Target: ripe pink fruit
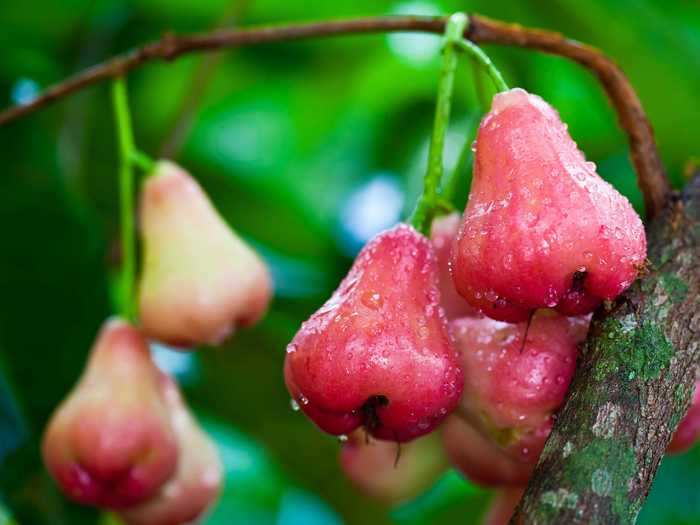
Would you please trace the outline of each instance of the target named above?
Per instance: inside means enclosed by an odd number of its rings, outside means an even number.
[[[577,354],[577,345],[584,340],[588,329],[589,316],[568,318],[549,310],[538,310],[533,318],[523,347],[523,339],[526,329],[526,323],[512,324],[485,318],[464,318],[452,321],[449,326],[456,346],[461,352],[465,377],[465,386],[461,404],[463,409],[475,419],[478,427],[489,433],[522,432],[540,427],[562,403],[575,369]]]
[[[152,176],[146,179],[142,192],[140,213],[144,251],[144,262],[139,294],[140,314],[143,330],[148,336],[175,346],[190,346],[198,344],[219,344],[230,335],[237,325],[251,325],[265,313],[271,294],[270,277],[266,267],[256,253],[233,232],[220,216],[198,183],[180,167],[168,161],[159,161]]]
[[[119,513],[126,525],[179,525],[193,522],[199,518],[211,507],[218,497],[221,487],[223,469],[215,445],[199,426],[182,399],[176,384],[169,376],[162,374],[162,392],[167,404],[170,417],[176,435],[180,453],[176,472],[150,500]]]
[[[177,464],[177,446],[164,401],[160,392],[159,372],[151,360],[147,343],[139,332],[124,321],[114,319],[106,322],[99,334],[84,372],[74,389],[55,412],[45,432],[42,452],[47,468],[67,496],[80,503],[111,508],[123,508],[137,504],[151,497],[174,472]]]
[[[495,95],[492,110],[482,121],[477,137],[473,183],[462,225],[453,252],[453,276],[458,292],[472,304],[494,319],[514,322],[526,320],[533,309],[548,307],[555,308],[568,316],[592,312],[603,300],[616,298],[636,277],[646,255],[646,241],[642,222],[625,197],[597,175],[593,163],[587,162],[569,135],[557,112],[539,97],[517,88]]]
[[[346,277],[331,298],[305,322],[288,347],[285,363],[285,380],[291,395],[305,413],[323,430],[332,434],[348,434],[362,425],[376,438],[401,442],[410,440],[431,431],[457,404],[462,390],[463,376],[457,355],[452,346],[441,309],[435,257],[429,241],[408,225],[399,225],[378,235],[363,248]]]
[[[532,472],[551,429],[553,413],[562,403],[575,369],[578,343],[585,339],[590,316],[568,318],[549,310],[540,310],[534,315],[523,348],[523,338],[527,323],[511,324],[485,318],[464,318],[452,321],[449,326],[456,346],[461,352],[465,377],[465,386],[460,408],[460,418],[453,416],[446,423],[444,433],[445,447],[452,463],[476,483],[497,486],[507,485],[523,486]]]
[[[700,437],[700,380],[696,380],[694,395],[689,409],[677,428],[667,449],[668,453],[680,453],[686,451],[697,442]]]
[[[357,429],[349,437],[348,441],[343,444],[340,455],[341,467],[352,483],[360,490],[369,496],[391,505],[412,499],[428,489],[447,468],[447,461],[442,446],[439,434],[433,433],[400,446],[400,454],[398,444],[386,441],[366,440],[363,432]]]
[[[458,232],[462,216],[456,212],[435,218],[432,223],[430,236],[436,256],[439,270],[439,283],[442,306],[448,319],[453,319],[461,317],[479,315],[478,309],[474,308],[462,297],[456,291],[450,270],[450,263],[453,243]]]
[[[482,521],[482,525],[508,525],[517,505],[520,501],[524,492],[524,488],[505,488],[497,491],[489,505],[487,513]]]
[[[526,485],[536,464],[546,439],[551,429],[551,422],[547,421],[541,428],[519,437],[503,433],[506,440],[515,440],[506,443],[504,449],[495,441],[499,436],[488,436],[477,430],[460,416],[452,414],[443,425],[442,436],[446,453],[451,464],[476,485],[491,487],[522,487]],[[527,448],[528,454],[518,453]]]

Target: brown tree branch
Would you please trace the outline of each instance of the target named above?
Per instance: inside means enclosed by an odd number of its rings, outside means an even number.
[[[700,355],[698,348],[700,344],[700,176],[699,172],[680,197],[674,196],[648,229],[650,272],[631,287],[610,310],[598,312],[566,401],[558,416],[523,499],[511,522],[515,524],[603,524],[610,525],[634,523],[645,499],[673,432],[687,409],[693,392]]]
[[[393,16],[262,27],[178,36],[168,33],[161,40],[147,44],[126,54],[110,59],[49,88],[31,102],[0,111],[0,125],[10,122],[95,83],[124,74],[148,62],[160,60],[172,60],[184,54],[267,43],[337,35],[407,31],[442,33],[445,25],[445,17]],[[568,39],[557,33],[525,28],[515,24],[508,24],[472,14],[466,37],[477,43],[496,43],[530,48],[570,58],[595,73],[601,82],[617,113],[621,126],[628,135],[632,157],[637,172],[639,185],[644,197],[648,217],[653,218],[662,208],[670,191],[670,187],[656,147],[652,130],[639,100],[629,82],[616,64],[596,49]]]

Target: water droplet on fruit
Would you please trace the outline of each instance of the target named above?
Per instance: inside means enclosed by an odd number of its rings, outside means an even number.
[[[300,406],[298,402],[294,399],[290,399],[290,405],[291,409],[295,412],[297,412],[300,410]]]
[[[381,307],[383,303],[383,299],[380,293],[373,290],[368,290],[362,295],[361,300],[364,305],[368,308],[373,310],[377,310]]]
[[[504,267],[507,270],[512,270],[513,256],[512,254],[508,254],[503,257],[503,261]]]
[[[297,349],[297,347],[294,343],[287,345],[286,349],[286,353],[289,354],[294,353]]]
[[[348,436],[344,434],[340,434],[342,435],[337,436],[337,438],[340,443],[344,443],[348,441]]]
[[[301,405],[305,406],[309,404],[309,399],[305,396],[303,394],[299,396],[299,401],[301,404]]]

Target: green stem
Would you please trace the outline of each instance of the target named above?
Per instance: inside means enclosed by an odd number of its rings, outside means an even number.
[[[473,80],[477,97],[481,111],[484,114],[488,112],[490,108],[490,100],[487,93],[485,84],[484,86],[482,71],[480,65],[476,60],[472,59],[471,61],[472,65]]]
[[[132,164],[138,167],[143,170],[147,174],[151,174],[154,170],[156,162],[152,159],[146,154],[136,149],[132,149],[130,159]]]
[[[121,238],[122,256],[121,283],[122,299],[121,304],[122,314],[128,321],[136,322],[135,278],[136,274],[136,252],[134,190],[134,179],[132,164],[135,150],[130,115],[128,106],[126,81],[121,77],[114,80],[112,87],[112,98],[118,135],[119,153],[119,181]]]
[[[451,202],[455,194],[460,179],[468,173],[472,160],[473,155],[472,146],[476,132],[475,128],[478,124],[480,119],[478,115],[473,115],[468,123],[467,128],[466,138],[458,157],[456,164],[451,173],[445,179],[441,188],[440,195],[441,199],[448,202]]]
[[[481,68],[489,76],[498,92],[506,91],[509,89],[500,72],[495,66],[487,55],[476,45],[470,41],[462,38],[457,43],[460,50],[468,54]]]
[[[443,154],[445,137],[450,115],[455,73],[457,66],[458,58],[455,46],[461,41],[468,22],[467,16],[463,13],[456,13],[450,17],[446,26],[443,53],[442,69],[439,82],[433,131],[430,144],[427,170],[424,180],[423,192],[418,201],[409,222],[421,233],[428,235],[432,220],[438,200],[438,188],[443,172]]]

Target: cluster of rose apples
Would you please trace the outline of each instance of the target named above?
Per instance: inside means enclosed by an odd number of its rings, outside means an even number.
[[[284,377],[295,403],[324,431],[342,437],[341,463],[348,476],[364,491],[391,502],[408,499],[431,484],[449,463],[480,485],[500,488],[486,523],[506,523],[536,464],[575,371],[580,344],[586,339],[591,314],[602,302],[616,299],[635,279],[646,262],[646,240],[643,224],[628,201],[598,175],[594,164],[586,161],[555,110],[539,97],[517,88],[494,96],[492,109],[481,122],[476,142],[472,189],[462,218],[456,213],[434,219],[429,239],[405,224],[376,235],[361,251],[348,274],[332,297],[306,321],[287,348]],[[696,401],[678,430],[668,450],[677,451],[690,447],[700,433],[700,406]]]
[[[42,439],[45,465],[66,495],[79,503],[115,510],[127,525],[180,525],[200,518],[217,498],[222,485],[222,468],[216,447],[199,425],[184,402],[175,380],[157,368],[150,354],[149,338],[178,347],[219,343],[239,325],[252,324],[264,314],[271,294],[269,272],[256,254],[228,228],[196,181],[174,164],[162,160],[145,181],[141,195],[140,218],[144,257],[138,296],[140,321],[137,325],[118,318],[106,320],[91,351],[84,373],[68,397],[56,410]]]
[[[517,88],[497,95],[476,136],[473,186],[465,212],[436,217],[428,238],[403,223],[378,235],[365,246],[335,293],[301,328],[287,348],[284,376],[294,403],[324,431],[342,437],[341,465],[351,480],[368,493],[391,502],[409,499],[425,488],[451,463],[476,483],[501,489],[487,520],[494,525],[506,521],[536,463],[574,373],[580,345],[585,339],[592,311],[604,301],[613,300],[629,286],[645,263],[646,243],[643,224],[627,200],[599,176],[574,143],[555,110],[537,96]],[[127,524],[176,525],[200,518],[220,492],[222,469],[215,448],[186,407],[174,380],[154,366],[148,344],[149,338],[179,347],[220,343],[239,325],[251,325],[263,315],[271,296],[270,276],[260,258],[228,228],[198,184],[176,165],[162,160],[147,178],[141,191],[140,221],[144,257],[139,288],[139,323],[109,319],[101,330],[81,379],[50,421],[42,444],[46,465],[66,495],[79,502],[115,510]],[[697,393],[668,450],[677,451],[689,447],[700,433],[700,400]]]

